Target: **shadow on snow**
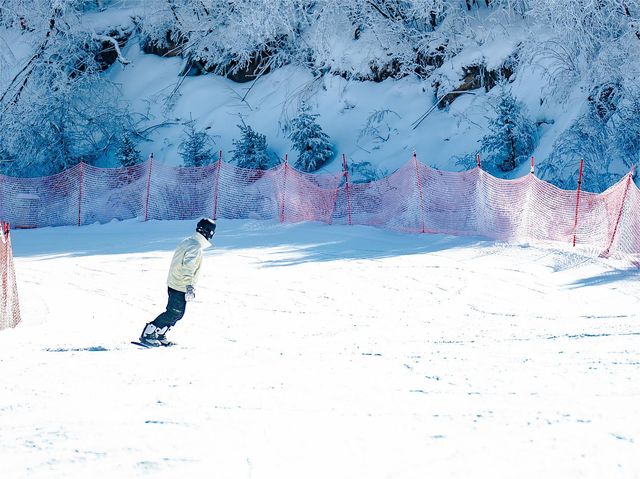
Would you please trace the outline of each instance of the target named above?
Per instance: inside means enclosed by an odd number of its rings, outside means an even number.
[[[322,223],[310,222],[295,224],[282,224],[270,221],[250,220],[219,220],[213,248],[207,250],[206,256],[222,254],[226,251],[237,251],[245,249],[264,250],[264,255],[261,259],[266,267],[281,267],[310,262],[330,261],[342,259],[377,259],[407,255],[422,254],[457,248],[493,245],[493,241],[475,237],[457,237],[448,235],[404,233],[366,226],[327,225]],[[32,230],[16,230],[11,233],[14,258],[49,259],[56,257],[79,257],[83,256],[172,252],[180,241],[194,232],[195,221],[150,221],[129,220],[121,222],[114,221],[104,225],[50,227]]]

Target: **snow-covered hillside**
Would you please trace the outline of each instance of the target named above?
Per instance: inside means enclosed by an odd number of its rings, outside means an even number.
[[[138,44],[124,52],[133,63],[124,67],[115,64],[110,73],[112,80],[122,85],[123,94],[139,111],[150,107],[150,113],[158,123],[166,114],[172,122],[180,124],[193,117],[201,129],[206,129],[216,136],[216,149],[223,151],[223,158],[230,159],[233,143],[239,136],[238,124],[243,121],[267,136],[270,147],[282,158],[287,154],[295,158],[291,143],[281,129],[293,118],[300,101],[306,100],[320,116],[319,122],[334,144],[337,155],[322,171],[342,171],[342,153],[352,162],[370,162],[389,174],[408,161],[415,150],[424,163],[446,170],[464,170],[452,158],[476,151],[479,138],[484,134],[489,101],[486,94],[469,95],[458,98],[447,111],[435,109],[414,130],[412,125],[433,107],[434,91],[429,85],[414,78],[390,79],[380,83],[348,81],[338,75],[316,78],[299,67],[284,67],[259,79],[255,83],[239,84],[222,77],[211,75],[180,79],[177,74],[183,65],[179,59],[163,59],[153,55],[141,54]],[[176,124],[154,130],[149,136],[150,141],[140,145],[144,157],[153,152],[155,157],[168,164],[183,164],[177,150],[185,129]],[[362,135],[371,116],[383,110],[390,110],[377,125],[378,135]],[[171,110],[167,111],[164,96],[179,84],[180,88]]]
[[[243,121],[267,136],[269,147],[282,159],[286,155],[294,159],[296,155],[284,130],[303,100],[319,115],[319,122],[334,144],[335,160],[320,171],[342,171],[342,153],[351,162],[369,162],[379,168],[380,174],[391,173],[409,160],[414,150],[423,162],[440,169],[457,171],[468,168],[469,164],[457,164],[458,159],[469,155],[474,158],[500,92],[499,88],[488,93],[481,87],[459,97],[445,109],[433,108],[443,93],[456,89],[463,80],[465,67],[480,64],[491,70],[500,68],[523,39],[523,33],[513,30],[491,32],[492,40],[466,49],[437,70],[438,91],[432,78],[426,81],[415,77],[389,78],[381,82],[348,80],[338,75],[313,76],[308,69],[287,65],[248,83],[237,83],[217,75],[179,77],[185,63],[183,58],[166,58],[142,53],[139,42],[131,41],[122,53],[132,63],[125,65],[113,64],[107,77],[121,86],[123,97],[138,111],[148,113],[151,125],[167,122],[166,126],[153,130],[140,146],[144,159],[150,153],[167,164],[182,165],[178,147],[184,135],[184,122],[194,119],[199,127],[215,136],[215,149],[223,151],[223,158],[229,161]],[[528,108],[532,118],[541,122],[541,143],[531,154],[543,161],[548,155],[556,137],[584,106],[585,99],[574,101],[569,105],[542,101],[548,84],[542,68],[531,66],[522,70],[509,87]],[[342,67],[360,71],[364,66],[350,64],[363,53],[357,42],[335,44],[333,60]],[[530,170],[527,162],[508,176],[518,178]],[[561,129],[555,130],[556,121]]]
[[[637,273],[604,260],[585,257],[567,250],[505,245],[478,239],[431,235],[406,235],[377,229],[313,224],[284,225],[249,221],[221,221],[212,247],[206,251],[196,301],[170,334],[179,346],[144,351],[128,343],[166,305],[165,277],[175,243],[192,232],[193,222],[126,222],[12,232],[23,321],[17,328],[0,332],[0,458],[3,479],[84,477],[309,479],[396,478],[640,478],[638,405],[640,401]]]
[[[296,159],[287,128],[304,100],[332,142],[335,156],[321,171],[340,171],[343,153],[351,165],[368,164],[379,175],[393,172],[416,152],[423,162],[444,170],[460,170],[471,166],[479,151],[489,172],[512,179],[528,172],[529,156],[535,156],[539,175],[566,189],[575,189],[579,159],[585,158],[585,189],[602,192],[638,162],[640,95],[637,52],[640,5],[637,0],[588,2],[577,8],[574,0],[428,0],[394,1],[324,0],[317,2],[239,0],[235,2],[130,0],[59,0],[53,7],[43,0],[5,0],[0,6],[0,103],[4,104],[0,127],[6,133],[0,141],[0,166],[10,173],[31,176],[51,173],[83,161],[99,166],[118,166],[118,147],[133,138],[142,160],[150,154],[169,165],[183,164],[179,151],[187,123],[214,139],[211,157],[220,149],[229,162],[243,122],[264,135],[274,157]],[[499,102],[506,97],[513,98],[514,116],[495,123]],[[486,136],[499,135],[502,124],[506,136],[491,144]],[[498,149],[509,150],[509,163],[500,162]],[[240,84],[227,78],[251,80]]]

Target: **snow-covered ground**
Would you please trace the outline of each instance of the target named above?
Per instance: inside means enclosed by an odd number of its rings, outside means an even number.
[[[64,227],[12,232],[23,323],[0,334],[0,460],[3,478],[147,477],[160,478],[476,478],[640,478],[640,346],[638,272],[604,260],[587,257],[563,247],[553,249],[436,235],[410,235],[363,227],[339,227],[312,223],[288,225],[249,221],[220,221],[214,248],[207,249],[196,301],[170,335],[179,346],[145,351],[128,343],[165,306],[165,275],[174,246],[192,231],[194,221],[152,222],[126,221],[78,228]]]

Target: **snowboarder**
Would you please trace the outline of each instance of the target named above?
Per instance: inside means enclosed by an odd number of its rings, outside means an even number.
[[[208,218],[203,218],[198,221],[195,234],[183,240],[176,248],[171,264],[167,280],[168,288],[168,302],[165,312],[161,313],[155,320],[145,325],[139,342],[146,346],[170,346],[172,343],[166,339],[166,334],[184,315],[187,302],[195,299],[195,286],[199,276],[202,260],[203,250],[211,246],[210,241],[215,232],[217,222]]]

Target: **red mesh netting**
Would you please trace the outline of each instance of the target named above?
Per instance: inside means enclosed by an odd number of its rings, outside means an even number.
[[[179,220],[212,215],[216,189],[214,180],[215,180],[217,166],[211,166],[195,168],[171,167],[148,161],[146,165],[146,176],[142,190],[149,193],[142,196],[148,204],[141,208],[141,212],[146,212],[146,219],[162,219]]]
[[[10,233],[8,224],[0,222],[0,330],[15,327],[20,321],[19,305],[15,275],[12,252]]]
[[[172,167],[149,161],[130,168],[102,169],[82,164],[52,177],[22,179],[0,176],[0,217],[18,227],[32,227],[83,224],[130,218],[153,219],[191,219],[203,216],[234,219],[249,218],[286,222],[321,221],[326,223],[368,225],[415,233],[426,232],[482,236],[505,241],[552,241],[578,245],[597,254],[624,256],[640,254],[640,221],[636,212],[640,206],[640,192],[629,175],[601,194],[562,190],[530,174],[515,180],[499,180],[479,168],[462,172],[444,172],[423,165],[414,158],[388,177],[368,183],[351,183],[347,174],[310,174],[297,171],[286,163],[269,170],[242,169],[221,161],[206,167],[196,168]]]

